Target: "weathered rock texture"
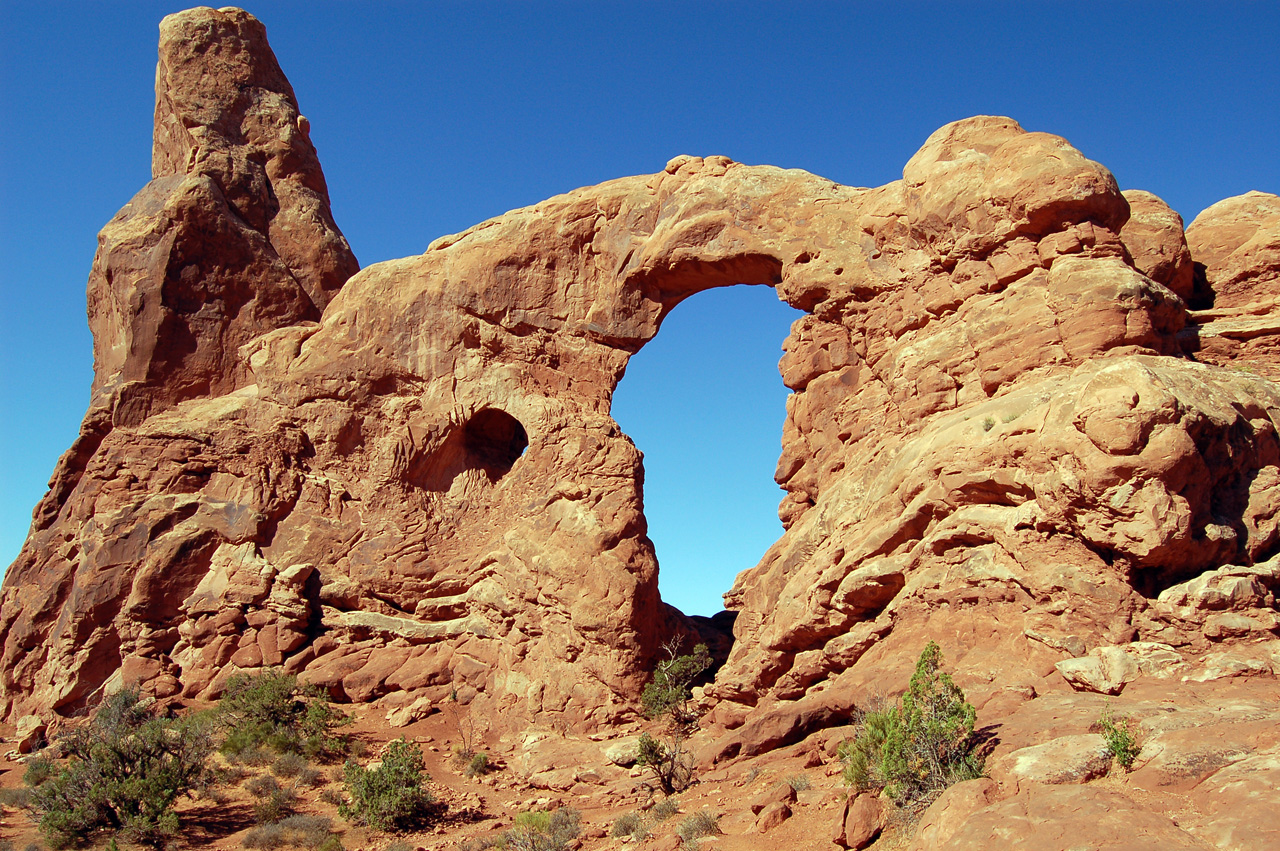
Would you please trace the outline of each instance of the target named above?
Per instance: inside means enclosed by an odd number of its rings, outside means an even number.
[[[1273,677],[1276,657],[1248,650],[1274,637],[1280,570],[1280,386],[1272,382],[1279,198],[1255,193],[1214,205],[1183,235],[1180,218],[1151,194],[1121,193],[1112,175],[1059,138],[990,116],[953,123],[931,135],[895,183],[872,189],[845,187],[798,170],[745,166],[723,157],[677,157],[662,172],[575,191],[434,241],[423,255],[356,269],[332,218],[306,126],[256,21],[241,11],[199,9],[165,19],[157,86],[155,179],[104,229],[88,292],[98,376],[82,435],[58,466],[25,548],[3,583],[1,701],[8,718],[71,713],[118,683],[137,680],[159,696],[215,696],[231,672],[280,665],[346,701],[380,700],[405,723],[452,694],[509,727],[548,722],[589,729],[628,716],[664,637],[713,631],[661,604],[642,506],[641,456],[608,413],[625,366],[682,299],[713,286],[762,284],[808,314],[793,325],[780,368],[791,395],[777,470],[785,534],[725,597],[737,616],[732,654],[704,695],[708,761],[763,752],[846,717],[872,694],[900,687],[927,637],[938,641],[985,722],[1011,717],[1039,695],[1116,694],[1177,670],[1191,685],[1233,677]],[[1011,755],[1006,786],[950,802],[1026,824],[1028,843],[1061,811],[1107,811],[1107,796],[1070,786],[1098,771],[1087,726],[1072,731],[1075,762],[1049,765],[1054,748]],[[1144,834],[1161,843],[1178,828],[1152,821]],[[938,814],[956,848],[971,835]]]
[[[1201,213],[1187,230],[1186,238],[1194,256],[1207,296],[1194,304],[1194,347],[1200,360],[1252,372],[1276,380],[1280,374],[1280,197],[1262,192],[1251,192],[1216,203]]]

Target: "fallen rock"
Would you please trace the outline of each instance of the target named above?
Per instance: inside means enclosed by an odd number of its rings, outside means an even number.
[[[840,819],[832,836],[832,842],[845,848],[862,849],[871,844],[883,829],[885,821],[884,807],[876,796],[866,792],[849,796],[841,813]]]
[[[387,712],[385,717],[389,726],[396,727],[403,727],[428,716],[434,708],[434,702],[428,697],[424,695],[414,699],[411,703],[391,709]]]
[[[777,827],[792,816],[792,810],[789,804],[784,802],[776,802],[767,806],[759,815],[755,823],[756,833],[764,834]]]
[[[616,765],[629,768],[638,761],[640,736],[627,736],[613,742],[604,752],[605,758]]]
[[[775,804],[788,804],[795,803],[797,799],[797,793],[793,786],[785,782],[780,782],[772,785],[761,791],[750,801],[749,808],[753,814],[758,815],[767,808]]]
[[[46,740],[47,726],[38,716],[29,715],[19,719],[15,726],[14,740],[17,754],[29,754],[43,745]]]
[[[1056,664],[1056,668],[1073,688],[1111,695],[1118,695],[1127,683],[1133,680],[1138,674],[1138,666],[1121,647],[1097,648],[1087,656],[1063,661]]]

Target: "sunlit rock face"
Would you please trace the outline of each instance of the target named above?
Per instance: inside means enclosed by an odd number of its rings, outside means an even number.
[[[548,721],[585,730],[627,718],[664,639],[718,636],[660,602],[643,510],[641,455],[610,415],[611,396],[629,361],[682,299],[713,286],[764,285],[807,314],[793,325],[780,366],[790,396],[777,469],[785,534],[725,597],[737,616],[729,658],[704,694],[710,759],[771,747],[838,719],[881,684],[901,681],[927,636],[938,640],[980,707],[1141,675],[1101,651],[1157,643],[1187,654],[1270,635],[1275,626],[1280,391],[1273,382],[1275,197],[1255,193],[1211,207],[1184,239],[1179,217],[1149,193],[1121,193],[1111,173],[1054,135],[1026,132],[1009,118],[975,117],[937,130],[891,185],[849,188],[804,172],[686,155],[659,172],[577,190],[434,241],[423,254],[359,270],[333,220],[307,125],[255,19],[237,10],[198,9],[166,18],[161,28],[153,180],[103,230],[88,289],[97,378],[81,435],[61,461],[3,590],[1,695],[7,716],[68,714],[132,680],[161,697],[214,697],[233,672],[281,666],[344,701],[382,701],[391,711],[457,696],[507,728]],[[1227,333],[1239,309],[1252,330]]]

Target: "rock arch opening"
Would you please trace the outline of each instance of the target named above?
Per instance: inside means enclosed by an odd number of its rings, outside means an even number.
[[[462,437],[467,456],[468,466],[485,471],[492,482],[509,472],[528,447],[529,441],[525,428],[516,418],[504,411],[496,408],[484,408],[471,417],[463,428]]]
[[[529,446],[528,434],[523,424],[512,415],[498,408],[488,407],[479,410],[463,422],[409,429],[404,438],[403,452],[408,458],[403,479],[414,488],[439,494],[454,493],[460,486],[464,492],[495,483],[508,474]]]
[[[776,510],[783,494],[771,477],[778,461],[787,395],[777,367],[782,345],[794,320],[805,314],[779,300],[774,290],[766,285],[720,286],[686,297],[664,317],[660,332],[632,359],[613,397],[612,414],[644,455],[644,511],[659,564],[661,598],[687,614],[710,616],[723,608],[722,597],[741,570],[752,567],[783,532]]]

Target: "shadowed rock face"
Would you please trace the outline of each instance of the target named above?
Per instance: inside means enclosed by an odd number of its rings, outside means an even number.
[[[159,696],[214,696],[234,671],[281,665],[346,701],[386,700],[391,709],[456,694],[512,727],[549,717],[587,728],[627,716],[663,639],[699,628],[660,601],[642,506],[641,456],[609,415],[611,396],[629,361],[682,299],[713,286],[765,285],[808,314],[793,325],[780,366],[790,396],[777,473],[785,534],[725,597],[737,614],[733,652],[704,697],[717,740],[710,757],[760,751],[842,717],[878,682],[901,682],[927,636],[938,640],[981,707],[1068,687],[1107,689],[1144,669],[1120,648],[1162,644],[1193,654],[1275,630],[1280,388],[1257,375],[1195,362],[1213,318],[1183,303],[1228,276],[1238,292],[1259,293],[1272,278],[1250,272],[1250,235],[1275,226],[1266,195],[1218,238],[1198,285],[1179,219],[1155,196],[1121,194],[1111,174],[1059,139],[992,116],[958,122],[933,133],[894,184],[851,189],[800,171],[681,156],[660,172],[577,190],[433,242],[424,254],[360,270],[333,222],[306,124],[255,20],[241,11],[199,9],[166,18],[160,32],[154,179],[103,231],[88,294],[98,377],[81,436],[60,463],[26,545],[3,583],[1,692],[7,715],[74,711],[118,683],[137,680]],[[1270,368],[1266,347],[1231,353]]]

